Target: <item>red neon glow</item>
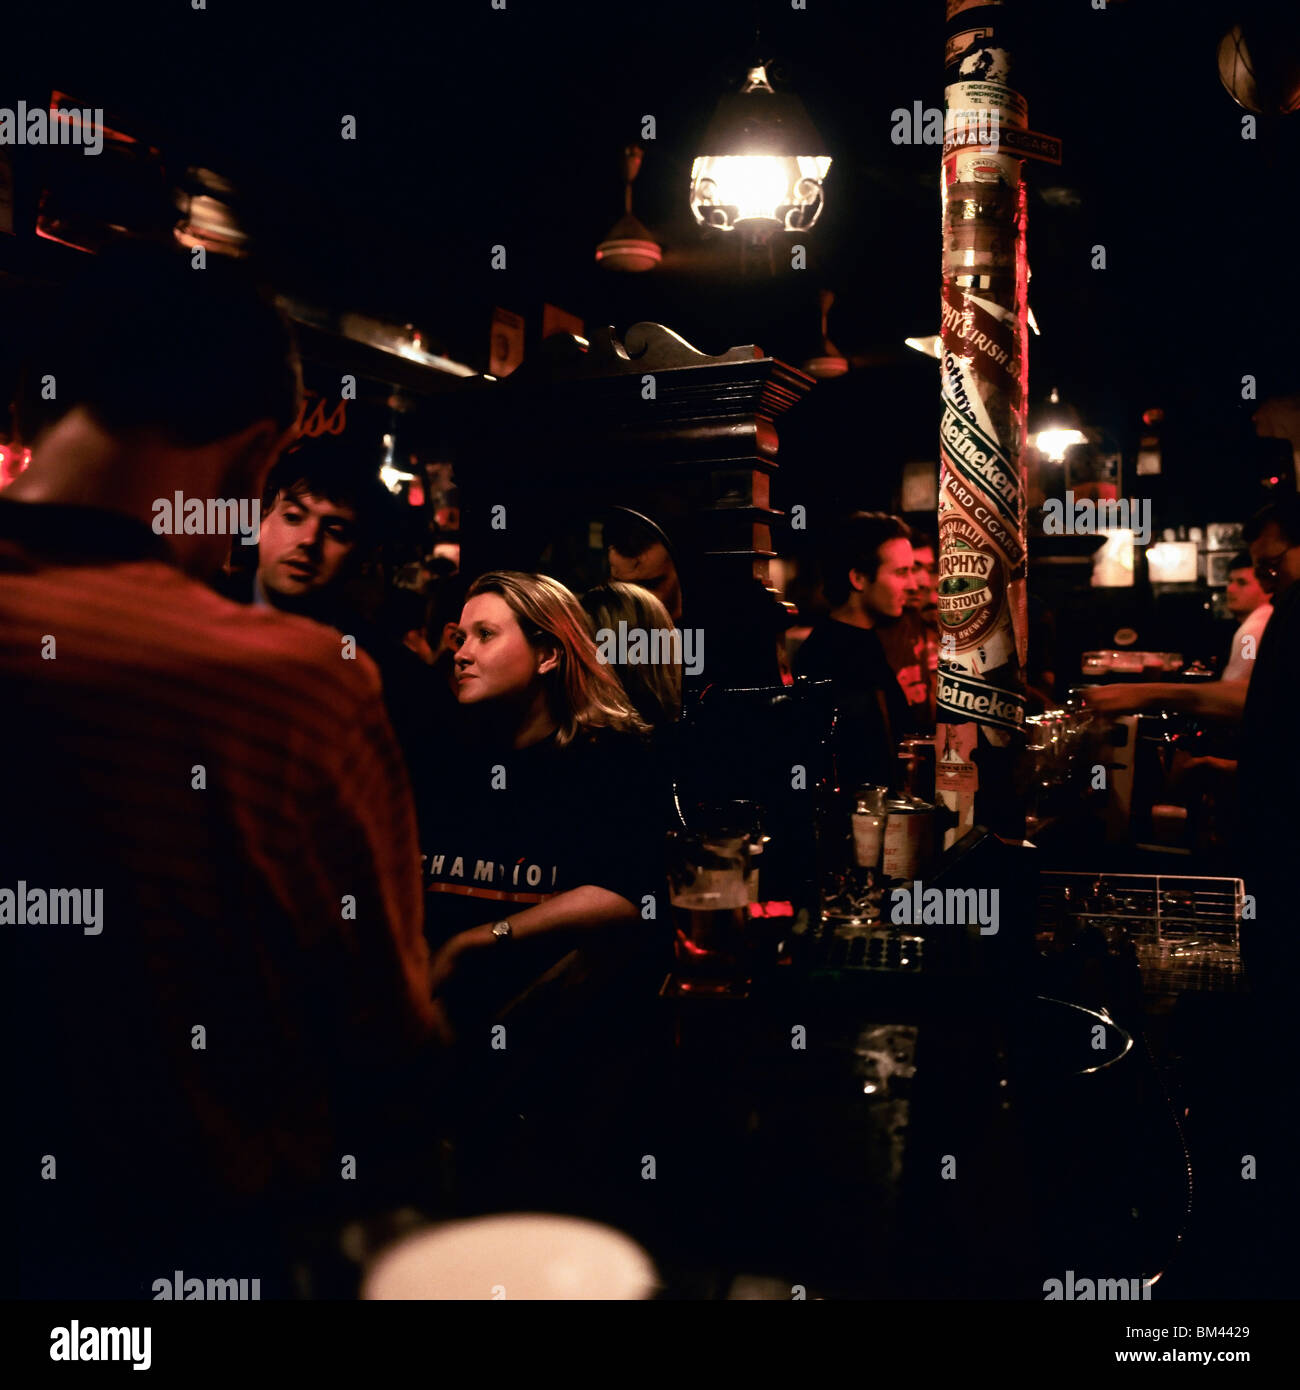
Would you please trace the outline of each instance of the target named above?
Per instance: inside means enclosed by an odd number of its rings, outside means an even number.
[[[789,918],[794,916],[792,903],[784,901],[753,902],[749,907],[749,915],[753,918]]]
[[[17,449],[10,445],[0,445],[0,489],[10,483],[29,466],[32,452],[28,448]]]

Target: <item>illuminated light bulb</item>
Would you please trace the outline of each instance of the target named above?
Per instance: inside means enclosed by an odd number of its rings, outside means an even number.
[[[1035,438],[1036,448],[1049,459],[1055,462],[1063,462],[1067,448],[1073,444],[1087,443],[1087,437],[1082,431],[1075,429],[1047,429],[1039,432]]]
[[[765,240],[777,231],[807,231],[819,218],[823,204],[823,184],[832,162],[830,156],[810,153],[821,147],[821,140],[797,96],[774,92],[762,65],[751,68],[743,90],[723,97],[701,143],[707,152],[694,159],[691,178],[691,206],[700,225],[728,232],[738,230],[754,240]]]

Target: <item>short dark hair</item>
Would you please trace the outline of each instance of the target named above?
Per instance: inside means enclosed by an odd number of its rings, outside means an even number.
[[[268,474],[263,492],[262,511],[268,513],[280,497],[306,494],[348,507],[355,513],[359,543],[369,547],[385,541],[396,528],[396,503],[378,476],[378,441],[373,452],[346,436],[330,436],[304,441],[298,449],[282,454]]]
[[[851,571],[860,571],[870,580],[875,580],[880,564],[879,550],[882,545],[896,539],[911,540],[912,531],[899,517],[885,513],[859,511],[845,518],[836,525],[824,555],[823,578],[823,591],[828,602],[836,606],[846,601],[853,590],[850,578]]]
[[[1259,538],[1265,526],[1272,523],[1277,525],[1289,543],[1300,546],[1300,493],[1288,492],[1279,495],[1259,510],[1243,528],[1243,539],[1249,543]]]
[[[132,246],[104,252],[64,291],[57,307],[44,309],[35,325],[17,400],[19,432],[27,442],[78,405],[112,431],[152,430],[186,447],[212,443],[267,418],[285,430],[296,420],[301,398],[301,369],[290,328],[267,294],[258,288],[243,266],[214,256],[203,269],[192,268],[188,253]],[[42,381],[54,378],[56,401],[42,401]]]
[[[1253,570],[1253,561],[1247,551],[1240,551],[1233,556],[1228,566],[1228,571],[1230,572],[1242,569],[1249,569]]]
[[[647,518],[623,509],[618,509],[611,512],[604,521],[603,536],[606,547],[629,559],[637,558],[658,543],[673,553],[667,537],[658,526]]]
[[[935,550],[935,543],[933,538],[929,533],[912,528],[911,541],[914,550]]]

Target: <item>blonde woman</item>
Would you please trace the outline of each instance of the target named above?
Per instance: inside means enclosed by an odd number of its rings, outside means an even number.
[[[590,618],[598,641],[602,632],[617,634],[622,630],[649,633],[657,630],[672,634],[674,625],[664,604],[650,591],[637,585],[611,581],[588,591],[582,598],[582,606]],[[680,719],[682,703],[682,666],[678,647],[678,659],[674,661],[655,661],[636,664],[611,664],[629,699],[643,720],[655,731]]]
[[[662,895],[662,801],[646,746],[647,729],[609,667],[601,664],[582,609],[573,593],[548,576],[492,571],[470,585],[453,644],[456,693],[462,724],[453,734],[448,772],[427,802],[423,836],[433,991],[464,1017],[504,1002],[576,945],[623,937],[643,923],[647,895]]]

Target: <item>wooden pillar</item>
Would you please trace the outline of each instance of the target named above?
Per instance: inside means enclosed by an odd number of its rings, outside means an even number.
[[[707,357],[661,324],[639,323],[619,341],[611,327],[597,332],[585,351],[573,337],[557,335],[505,382],[479,384],[470,394],[456,470],[462,501],[462,570],[470,576],[492,568],[545,569],[570,583],[565,564],[584,545],[587,527],[613,506],[631,507],[661,526],[672,542],[683,590],[683,625],[705,630],[705,682],[748,684],[778,680],[774,637],[761,641],[745,627],[767,577],[775,527],[783,520],[776,420],[815,384],[810,377],[748,345]]]

